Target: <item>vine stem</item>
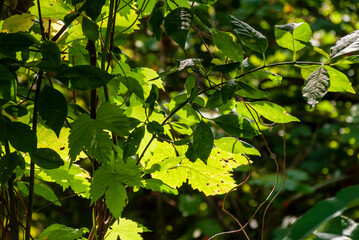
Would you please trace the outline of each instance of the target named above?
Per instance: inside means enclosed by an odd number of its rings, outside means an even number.
[[[299,61],[293,61],[291,62],[285,62],[275,63],[258,67],[247,72],[241,74],[235,77],[235,79],[238,79],[252,73],[266,68],[278,66],[289,65],[301,64],[312,65],[323,65],[323,63],[319,62]],[[174,109],[164,120],[161,125],[162,125],[166,124],[169,119],[178,111],[188,103],[189,99],[188,97],[184,102]],[[149,146],[153,141],[155,137],[156,136],[152,136],[152,137],[141,154],[137,162],[137,166],[139,164],[143,157]],[[212,86],[200,92],[198,95],[205,93],[210,90],[225,84],[227,82],[222,82],[220,83]]]
[[[19,223],[16,216],[16,206],[14,193],[14,189],[13,184],[16,177],[15,173],[14,172],[8,181],[8,188],[10,204],[10,224],[9,222],[10,228],[10,235],[12,240],[18,240],[19,236]],[[5,152],[6,154],[10,154],[10,149],[9,144],[6,140],[5,147]]]
[[[34,187],[35,167],[35,164],[31,159],[30,166],[30,170],[29,189],[29,193],[27,209],[26,228],[25,240],[29,240],[30,239],[30,235],[32,216],[32,207],[33,203]],[[38,98],[40,93],[42,80],[43,76],[43,72],[44,71],[40,70],[37,76],[37,80],[34,105],[33,114],[32,130],[36,133],[37,129],[37,122],[38,102]]]
[[[236,76],[234,79],[238,79],[257,71],[267,68],[278,66],[289,65],[297,65],[295,64],[302,65],[329,65],[329,63],[325,64],[324,64],[320,62],[301,61],[300,61],[293,61],[289,62],[283,62],[270,64],[261,66],[262,67],[258,67]],[[220,82],[222,83],[217,84],[206,89],[200,92],[199,95],[208,91],[215,88],[225,84],[225,82]]]

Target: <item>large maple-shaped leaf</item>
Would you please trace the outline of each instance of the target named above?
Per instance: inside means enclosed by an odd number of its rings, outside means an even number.
[[[95,172],[91,185],[90,193],[91,195],[91,204],[97,200],[105,194],[105,201],[110,211],[116,219],[120,217],[122,211],[126,204],[127,198],[127,194],[126,190],[125,185],[134,186],[142,186],[142,182],[141,173],[138,167],[134,161],[129,161],[125,163],[121,160],[116,163],[116,167],[107,166],[103,165]]]
[[[97,111],[97,119],[92,119],[88,114],[83,114],[75,120],[69,136],[69,148],[70,146],[69,154],[71,161],[74,161],[79,153],[84,149],[88,150],[91,155],[97,158],[100,162],[108,160],[111,155],[111,146],[110,135],[106,132],[104,132],[105,129],[113,132],[118,136],[123,136],[128,135],[131,128],[129,118],[122,113],[124,112],[120,107],[110,103],[103,103]]]
[[[69,168],[69,163],[65,161],[65,165],[60,167],[56,169],[45,169],[41,172],[36,175],[45,181],[50,182],[55,182],[61,186],[64,191],[70,187],[77,194],[85,198],[89,198],[89,188],[90,184],[88,180],[90,178],[90,174],[85,170],[81,168],[75,164],[72,164],[71,168]]]
[[[108,230],[105,236],[105,240],[116,240],[119,238],[122,240],[141,240],[143,239],[140,234],[141,233],[145,232],[149,232],[150,230],[140,224],[124,218],[120,218],[118,222],[117,220]]]
[[[236,183],[232,176],[232,169],[247,163],[246,158],[240,155],[224,151],[219,148],[213,148],[206,164],[202,161],[196,160],[198,161],[192,162],[184,157],[176,157],[176,154],[172,147],[167,143],[156,142],[156,147],[157,151],[152,153],[152,156],[146,162],[148,169],[159,169],[151,174],[153,178],[159,179],[164,183],[172,187],[177,188],[187,181],[195,189],[197,189],[207,195],[212,195],[223,194],[227,192],[236,185]],[[186,151],[187,147],[179,148],[176,147],[180,154]],[[161,152],[165,150],[165,154]],[[159,148],[162,151],[158,151]]]

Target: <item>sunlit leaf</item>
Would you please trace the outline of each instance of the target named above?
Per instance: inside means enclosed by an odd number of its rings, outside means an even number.
[[[306,99],[307,103],[311,105],[312,107],[315,106],[328,91],[330,86],[330,78],[327,70],[323,67],[319,67],[319,68],[309,75],[305,82],[304,86],[302,90],[303,97]]]
[[[238,139],[229,137],[223,137],[225,138],[216,139],[214,140],[214,144],[216,147],[228,152],[236,154],[240,154],[244,153],[248,155],[255,155],[260,156],[260,154],[258,150],[251,145],[250,144]]]
[[[141,233],[150,231],[145,227],[135,222],[124,218],[121,218],[117,221],[111,226],[110,227],[106,233],[105,238],[105,240],[116,240],[119,238],[122,240],[141,240],[143,239],[140,234]]]
[[[328,72],[330,79],[330,86],[328,91],[331,92],[344,92],[355,93],[354,88],[353,90],[352,84],[349,80],[347,76],[341,72],[329,66],[324,66],[324,67]],[[320,67],[313,65],[312,66],[308,66],[302,67],[301,72],[303,78],[308,78],[309,75]]]
[[[90,231],[86,228],[76,229],[60,224],[54,224],[49,226],[36,238],[42,240],[42,239],[53,240],[72,240],[81,238],[84,234],[89,232]]]
[[[359,30],[356,30],[348,35],[341,38],[336,42],[335,46],[334,46],[329,50],[331,50],[330,57],[333,58],[344,55],[345,54],[357,51],[359,50]]]
[[[309,25],[304,22],[300,22],[302,23],[290,23],[283,25],[276,25],[275,28],[275,34],[276,40],[279,46],[289,49],[293,51],[297,51],[305,47],[306,46],[300,42],[309,42],[310,38],[311,38],[312,32]]]
[[[263,101],[256,101],[254,102],[246,103],[254,116],[256,117],[258,113],[258,115],[263,117],[273,122],[280,123],[286,123],[294,121],[299,121],[299,119],[291,115],[282,107],[278,105],[271,102]],[[238,102],[237,105],[237,111],[240,115],[252,118],[246,107],[245,107],[243,102]]]
[[[6,19],[5,20],[2,25],[2,32],[11,33],[21,32],[25,32],[29,30],[33,25],[35,20],[35,16],[30,14],[24,13],[20,14],[13,15]]]
[[[154,191],[162,192],[164,193],[178,195],[178,193],[177,189],[171,187],[166,184],[164,184],[161,180],[151,178],[153,179],[144,179],[142,182],[144,186],[144,188]]]

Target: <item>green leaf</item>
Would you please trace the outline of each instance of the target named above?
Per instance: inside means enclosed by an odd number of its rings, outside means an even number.
[[[107,102],[102,104],[99,108],[97,112],[97,116],[96,121],[101,128],[109,130],[113,132],[118,136],[122,137],[128,135],[130,130],[134,128],[132,126],[131,128],[131,123],[135,123],[135,127],[139,124],[137,119],[131,119],[127,117],[124,113],[124,111],[121,107],[116,105],[109,102]]]
[[[223,102],[223,104],[226,104],[229,100],[233,98],[233,96],[237,89],[236,80],[237,79],[231,79],[230,81],[229,79],[221,89],[220,91]]]
[[[91,200],[91,204],[92,204],[98,200],[98,199],[104,195],[107,190],[108,186],[109,186],[111,181],[114,181],[113,176],[113,172],[109,170],[106,166],[102,166],[97,170],[96,170],[93,176],[91,184],[90,192]]]
[[[6,135],[11,145],[16,149],[23,152],[31,152],[36,150],[37,146],[37,138],[35,132],[30,129],[30,126],[20,122],[10,122],[8,123],[7,124],[7,132],[6,130],[7,135]]]
[[[166,17],[164,21],[164,25],[167,35],[170,37],[183,49],[185,48],[185,44],[187,39],[187,35],[190,28],[192,24],[193,16],[192,12],[189,8],[179,7],[170,12]]]
[[[258,52],[262,54],[264,54],[268,46],[268,42],[266,37],[264,35],[257,31],[245,22],[241,21],[233,16],[232,17],[232,26],[233,30],[237,35],[243,44],[252,50]]]
[[[148,232],[150,231],[145,227],[140,224],[124,218],[121,218],[113,224],[107,231],[105,236],[105,240],[116,240],[119,238],[122,240],[141,240],[143,239],[139,233]]]
[[[181,123],[175,122],[177,123],[171,123],[171,125],[175,131],[179,132],[180,134],[191,135],[193,132],[191,128],[187,125],[185,123]]]
[[[30,14],[24,13],[20,14],[13,15],[5,19],[2,25],[2,32],[10,33],[25,32],[29,30],[33,25],[35,20],[35,16]]]
[[[0,33],[0,52],[6,52],[4,53],[22,51],[29,48],[29,47],[34,45],[37,41],[33,36],[28,33],[20,32],[16,33]]]
[[[45,185],[39,184],[38,183],[34,185],[34,190],[35,194],[39,195],[40,196],[57,206],[61,206],[61,204],[57,197],[53,191],[52,189]]]
[[[213,148],[206,164],[202,161],[191,162],[191,161],[182,157],[176,157],[176,153],[173,148],[169,143],[163,143],[157,142],[155,150],[153,150],[151,155],[144,159],[144,163],[147,159],[146,169],[154,168],[158,164],[160,168],[160,171],[156,171],[151,174],[153,178],[159,179],[165,183],[172,187],[179,187],[187,180],[193,189],[197,189],[207,195],[214,195],[227,193],[232,188],[236,185],[232,175],[232,169],[244,164],[248,164],[246,158],[238,154],[229,153],[217,148]],[[186,151],[185,146],[177,146],[178,151]]]
[[[55,182],[61,186],[62,186],[63,190],[64,191],[70,187],[77,194],[82,197],[89,198],[89,188],[90,184],[88,180],[90,178],[90,174],[86,171],[75,164],[72,164],[70,169],[68,162],[65,162],[65,165],[55,169],[43,169],[43,172],[36,174],[44,180],[48,182]]]
[[[331,50],[330,57],[333,58],[344,55],[345,54],[357,51],[359,51],[359,30],[356,30],[348,35],[341,38],[336,42],[335,46],[334,46],[329,50]]]
[[[90,59],[89,54],[85,47],[86,46],[76,43],[69,47],[69,58],[71,63],[75,65],[90,65]]]
[[[253,128],[250,122],[246,119],[236,115],[230,114],[226,115],[223,115],[213,119],[210,119],[215,122],[219,127],[232,136],[241,138],[242,137],[249,138],[259,134],[253,129]]]
[[[95,120],[91,119],[89,115],[85,114],[82,114],[75,120],[72,126],[69,137],[69,154],[71,161],[71,162],[75,161],[77,156],[82,150],[84,146],[90,146],[93,136],[96,131],[95,126]]]
[[[241,154],[243,153],[249,155],[254,155],[261,156],[260,152],[254,147],[248,143],[244,142],[244,141],[229,137],[226,137],[214,140],[214,145],[219,148],[227,152],[233,153],[236,154]]]
[[[107,84],[114,76],[101,69],[94,66],[88,65],[79,65],[69,68],[68,68],[56,75],[56,78],[63,83],[68,87],[72,89],[81,90],[89,90],[101,87]]]
[[[330,86],[328,91],[335,92],[347,92],[355,94],[355,90],[353,89],[352,84],[349,80],[347,76],[341,72],[331,67],[327,66],[323,67],[327,70],[330,78]]]
[[[196,0],[192,1],[195,2],[208,5],[212,5],[218,1],[216,0]]]
[[[79,11],[80,13],[82,9],[83,10],[85,11],[87,16],[88,16],[93,20],[91,21],[95,21],[101,13],[103,7],[106,1],[104,0],[86,0],[85,4],[79,9]]]
[[[88,39],[93,41],[97,41],[97,40],[99,36],[99,32],[97,27],[96,24],[87,18],[85,17],[83,17],[82,24],[82,30],[84,34]]]
[[[43,60],[38,67],[44,71],[51,71],[56,72],[59,70],[61,59],[61,54],[60,50],[58,46],[55,42],[51,41],[45,41],[41,44],[40,49],[40,51],[42,55],[43,59]]]
[[[151,90],[149,95],[147,99],[146,98],[146,103],[149,104],[148,112],[148,116],[149,118],[152,114],[155,106],[155,104],[159,96],[158,87],[154,84],[152,84]]]
[[[121,77],[120,80],[130,91],[136,94],[139,98],[143,100],[144,98],[144,92],[142,87],[140,83],[136,78],[130,77]]]
[[[263,101],[255,101],[257,102],[246,103],[248,104],[254,108],[257,113],[257,115],[250,106],[249,108],[254,116],[258,115],[263,117],[273,122],[280,123],[286,123],[296,121],[300,121],[299,119],[293,116],[286,112],[286,110],[282,107],[278,105],[271,102]],[[243,102],[238,102],[237,105],[237,111],[240,115],[245,116],[251,116],[249,113],[247,108],[245,107]]]
[[[147,124],[147,131],[154,135],[157,135],[164,132],[164,127],[159,123],[155,121],[152,121]]]
[[[222,94],[222,92],[220,91],[215,91],[209,98],[206,104],[206,107],[204,108],[212,109],[216,108],[222,105],[223,105]]]
[[[40,93],[38,101],[39,109],[39,113],[41,117],[45,122],[45,124],[49,127],[55,132],[58,137],[62,128],[67,116],[67,103],[65,98],[62,93],[57,90],[47,86],[45,86]]]
[[[321,239],[326,240],[338,239],[347,237],[349,239],[358,239],[359,237],[359,224],[357,223],[353,220],[345,216],[340,216],[329,220],[329,221],[325,223],[315,231],[314,235],[315,235]]]
[[[206,29],[210,32],[212,32],[211,29],[213,27],[209,20],[209,15],[207,11],[201,8],[197,7],[193,8],[193,10],[195,16],[199,19],[199,23]]]
[[[324,67],[328,72],[330,80],[330,86],[328,91],[331,92],[344,92],[355,93],[355,91],[352,86],[352,84],[349,80],[347,76],[341,72],[329,66],[324,66]],[[301,73],[303,78],[307,79],[309,75],[320,67],[313,65],[311,66],[308,66],[302,67]]]
[[[12,116],[16,118],[24,116],[28,114],[28,113],[27,109],[21,106],[17,105],[11,105],[9,106],[4,109],[6,112],[7,113]]]
[[[84,234],[89,232],[90,231],[86,228],[77,229],[71,228],[61,224],[53,224],[46,228],[37,238],[37,239],[58,240],[72,240],[81,238]]]
[[[230,63],[227,63],[213,66],[212,69],[213,71],[217,71],[222,73],[225,74],[229,73],[239,68],[240,66],[240,62],[234,62]]]
[[[132,156],[136,154],[141,142],[144,137],[145,131],[145,127],[143,126],[140,127],[135,129],[129,136],[124,144],[123,153],[123,159],[126,161],[128,157]]]
[[[53,150],[48,148],[39,148],[35,151],[30,153],[31,160],[39,166],[45,169],[54,169],[64,165],[64,162],[56,151]]]
[[[228,57],[234,61],[241,62],[243,61],[243,53],[242,48],[240,44],[234,42],[232,37],[229,33],[225,32],[215,32],[213,36],[213,40],[218,49],[227,57]]]
[[[164,184],[161,180],[151,178],[153,179],[146,179],[142,180],[142,182],[144,186],[144,188],[154,191],[156,191],[169,194],[178,195],[178,193],[177,189],[171,187],[166,184]]]
[[[187,92],[187,96],[190,96],[192,92],[192,90],[196,85],[196,80],[194,75],[189,75],[186,79],[185,83],[185,87]]]
[[[325,68],[321,66],[319,68],[309,75],[305,82],[304,86],[302,90],[303,97],[306,99],[307,103],[314,107],[328,91],[330,86],[330,78],[328,72]]]
[[[241,81],[237,81],[237,84],[241,89],[236,92],[239,96],[241,96],[245,98],[259,99],[268,97],[268,95],[267,93],[263,91],[253,87]]]
[[[112,144],[111,138],[108,132],[106,132],[101,129],[96,129],[93,133],[92,139],[89,146],[85,146],[88,151],[88,153],[96,158],[98,162],[103,163],[109,160],[112,156],[112,152],[113,152],[111,148]]]
[[[0,181],[1,185],[3,185],[7,183],[7,182],[11,177],[14,171],[17,166],[20,166],[20,168],[25,169],[25,161],[23,157],[15,152],[11,153],[9,153],[5,155],[0,158]]]
[[[132,186],[141,186],[141,174],[138,167],[135,162],[131,161],[126,162],[128,163],[118,162],[115,169],[103,165],[96,171],[92,180],[90,192],[91,196],[91,204],[97,200],[105,194],[106,203],[110,210],[113,215],[117,218],[119,217],[123,209],[126,204],[127,198],[127,193],[124,184]]]
[[[152,32],[155,39],[159,41],[161,39],[162,35],[162,30],[161,25],[164,19],[164,14],[163,5],[164,5],[163,1],[157,1],[156,4],[151,13],[149,21],[149,27]]]
[[[96,119],[91,119],[89,115],[85,114],[80,115],[75,121],[71,130],[69,138],[69,146],[70,148],[69,153],[71,160],[71,162],[75,160],[77,156],[82,150],[84,148],[88,150],[98,157],[103,157],[106,159],[99,159],[102,161],[108,160],[108,156],[110,155],[111,147],[108,134],[103,132],[104,129],[109,130],[117,135],[122,137],[128,135],[132,128],[130,125],[130,119],[122,113],[124,112],[120,106],[106,102],[101,105],[98,110]],[[132,122],[136,122],[133,118]]]
[[[0,99],[2,99],[16,102],[17,88],[17,81],[13,73],[8,70],[4,65],[0,64],[0,73],[1,71],[0,78]]]
[[[355,186],[348,187],[342,190],[333,198],[323,200],[318,203],[297,220],[293,228],[290,232],[286,237],[285,240],[298,240],[305,239],[316,229],[322,224],[332,218],[336,216],[340,215],[346,210],[351,207],[359,205],[359,185]]]
[[[115,219],[117,219],[120,217],[123,210],[126,204],[127,198],[127,192],[125,187],[121,182],[117,182],[112,180],[106,192],[106,201],[105,201],[110,212],[111,212]]]
[[[213,134],[211,128],[203,121],[201,121],[194,132],[193,141],[193,147],[196,153],[197,157],[201,159],[204,163],[206,163],[209,156],[213,147]]]
[[[289,49],[293,51],[298,51],[305,47],[306,46],[300,42],[309,42],[312,34],[309,24],[303,22],[301,23],[291,23],[283,25],[276,25],[275,28],[275,34],[276,40],[279,46]]]
[[[62,2],[55,0],[39,0],[39,1],[34,1],[34,7],[33,5],[30,9],[29,7],[29,12],[39,17],[39,13],[38,10],[40,7],[42,17],[49,17],[57,19],[63,19],[63,18],[70,10],[65,9],[63,4],[61,4]],[[40,3],[40,6],[37,5],[38,2]],[[45,25],[45,30],[47,30],[46,26]]]
[[[198,96],[198,95],[200,92],[200,88],[196,86],[193,88],[192,88],[190,97],[188,99],[188,103],[191,104],[195,101]]]

